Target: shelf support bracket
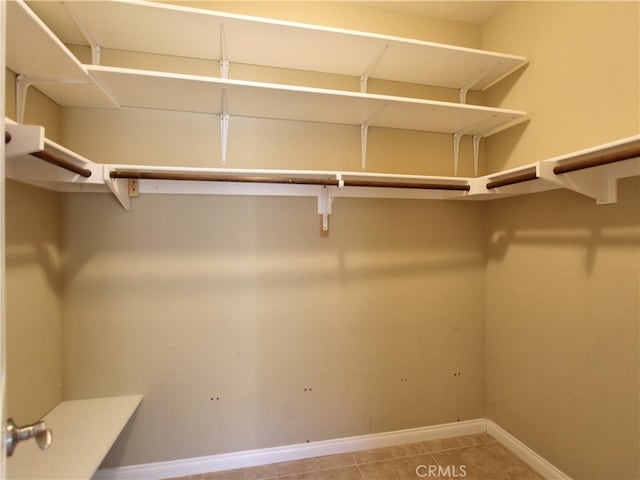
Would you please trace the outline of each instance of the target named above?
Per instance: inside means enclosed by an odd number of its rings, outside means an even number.
[[[330,188],[326,186],[323,186],[318,196],[318,214],[322,216],[322,221],[321,236],[325,236],[325,237],[329,235],[329,216],[332,212],[332,204],[334,197]]]
[[[84,27],[82,22],[78,20],[74,14],[72,9],[68,9],[64,0],[61,4],[65,11],[71,18],[76,27],[80,30],[80,32],[84,37],[91,49],[91,57],[92,65],[100,65],[101,55],[101,47],[94,39]]]
[[[19,74],[16,79],[16,110],[17,120],[20,124],[24,123],[24,116],[26,105],[26,97],[28,89],[34,82],[24,75],[23,74]]]
[[[16,78],[16,110],[17,122],[21,124],[24,122],[24,116],[26,108],[26,102],[28,90],[32,85],[46,83],[85,83],[80,81],[62,81],[58,79],[45,77],[29,76],[20,73]]]
[[[363,123],[360,125],[361,135],[361,167],[363,171],[366,169],[367,152],[368,138],[368,130],[371,123],[375,117],[379,113],[385,108],[387,104],[383,104]]]
[[[129,179],[115,179],[110,176],[110,166],[103,166],[103,174],[104,182],[109,189],[114,195],[123,208],[127,211],[131,211],[131,200],[129,194]]]
[[[375,69],[388,49],[388,45],[385,45],[381,51],[377,55],[370,64],[366,71],[361,74],[360,79],[360,89],[361,93],[367,93],[368,81],[369,77]]]
[[[479,133],[473,135],[473,152],[474,172],[474,176],[477,177],[478,175],[479,155],[480,145],[480,141],[484,136]]]
[[[226,45],[226,39],[225,35],[224,24],[220,24],[220,29],[220,78],[227,79],[229,75],[229,61],[227,56]]]
[[[367,149],[369,124],[367,123],[360,126],[361,132],[361,167],[363,171],[366,169]]]
[[[220,118],[220,131],[221,153],[221,162],[224,166],[226,164],[227,154],[228,139],[229,125],[229,121],[230,117],[228,112],[227,101],[226,89],[222,89],[221,96],[221,112],[219,116]]]
[[[464,86],[459,89],[460,103],[465,105],[467,101],[467,94],[477,83],[481,81],[489,75],[493,69],[493,67],[490,67],[485,70],[474,80],[468,84]]]
[[[466,104],[467,94],[469,90],[467,87],[463,87],[459,89],[460,104]]]
[[[93,43],[91,45],[92,60],[92,64],[95,65],[100,65],[101,59],[101,46]]]
[[[460,143],[463,133],[457,132],[453,134],[453,149],[454,171],[454,176],[457,176],[458,172],[459,157]]]

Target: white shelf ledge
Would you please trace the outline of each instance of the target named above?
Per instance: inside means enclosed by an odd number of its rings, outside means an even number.
[[[91,42],[104,48],[109,48],[220,61],[224,50],[229,62],[360,76],[367,73],[374,78],[456,88],[485,89],[528,62],[523,57],[392,36],[200,9],[139,1],[103,1],[99,2],[67,2],[65,6]]]
[[[97,469],[122,430],[141,402],[142,395],[126,396],[64,401],[44,417],[45,423],[53,432],[51,447],[43,451],[38,448],[35,441],[26,441],[19,444],[11,458],[7,462],[7,478],[16,479],[90,479]]]
[[[13,138],[7,146],[6,174],[8,178],[63,192],[111,192],[126,211],[132,207],[131,198],[141,194],[251,195],[256,196],[304,196],[317,198],[318,212],[323,218],[323,229],[328,230],[328,217],[331,213],[333,200],[340,197],[427,199],[454,199],[487,200],[565,188],[595,199],[597,203],[615,203],[617,199],[617,181],[621,178],[640,175],[640,134],[630,137],[546,160],[475,178],[410,175],[334,171],[249,169],[173,167],[103,164],[95,163],[44,138],[44,130],[40,127],[18,125],[7,119],[7,129]],[[54,160],[55,165],[34,157],[33,153],[43,150],[59,158]],[[79,168],[86,176],[75,173]],[[68,169],[56,166],[61,163]]]
[[[73,97],[75,105],[105,108],[113,108],[117,106],[107,93],[97,86],[81,64],[38,16],[21,0],[7,1],[6,63],[9,69],[20,76],[17,93],[18,115],[22,115],[27,87],[36,84],[37,88],[61,105],[66,105]]]
[[[223,94],[226,98],[227,113],[231,115],[352,125],[363,125],[446,133],[462,132],[467,135],[492,131],[506,124],[525,119],[526,113],[519,111],[400,97],[237,80],[112,67],[86,66],[88,70],[98,83],[111,93],[121,106],[221,114],[223,110]]]

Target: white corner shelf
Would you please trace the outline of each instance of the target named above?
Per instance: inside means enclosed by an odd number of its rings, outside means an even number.
[[[600,145],[562,155],[528,165],[522,166],[470,180],[471,193],[467,198],[479,200],[515,196],[563,188],[586,196],[595,200],[597,204],[617,203],[617,184],[620,179],[640,175],[640,134]]]
[[[109,95],[96,84],[81,64],[38,16],[21,0],[7,1],[6,56],[7,67],[18,76],[16,97],[18,116],[20,120],[23,116],[27,89],[33,85],[61,105],[65,105],[73,96],[75,105],[81,106],[105,108],[116,108],[117,106]]]
[[[12,457],[7,460],[7,479],[90,479],[93,475],[142,400],[142,395],[123,396],[63,401],[44,417],[45,425],[53,431],[51,446],[46,450],[40,450],[32,439],[18,444]]]
[[[141,1],[101,1],[95,2],[67,2],[65,7],[83,32],[90,45],[108,48],[246,64],[268,66],[355,76],[368,75],[373,78],[455,88],[486,89],[528,62],[523,57],[391,36],[294,22]]]

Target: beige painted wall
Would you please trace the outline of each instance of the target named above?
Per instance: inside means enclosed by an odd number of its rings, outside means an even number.
[[[484,413],[484,260],[482,248],[483,206],[457,202],[345,200],[335,201],[331,237],[321,238],[313,199],[170,196],[144,196],[135,200],[132,212],[123,212],[108,195],[66,195],[64,210],[65,280],[65,322],[64,335],[65,397],[74,398],[138,392],[146,395],[143,404],[107,460],[107,465],[141,463],[393,430],[481,417]]]
[[[491,106],[522,109],[530,115],[530,122],[491,137],[486,142],[488,169],[492,172],[537,161],[637,134],[640,128],[640,3],[608,1],[594,2],[510,2],[484,25],[482,31],[482,48],[522,55],[529,59],[529,66],[485,93],[485,101]]]
[[[637,178],[623,181],[618,205],[597,206],[589,199],[563,191],[553,192],[488,204],[487,326],[486,330],[487,416],[574,479],[638,478],[640,359],[639,355],[640,283],[640,184]]]
[[[639,478],[640,472],[639,411],[640,233],[639,188],[637,180],[626,180],[623,184],[619,205],[595,206],[593,201],[567,192],[555,192],[489,203],[487,213],[487,416],[575,479]],[[483,48],[498,49],[527,56],[531,64],[517,76],[492,90],[485,97],[496,106],[517,106],[532,115],[530,123],[489,139],[485,147],[490,171],[496,171],[633,135],[640,131],[640,15],[638,2],[512,2],[483,26]]]
[[[62,400],[62,322],[60,236],[61,222],[60,195],[8,180],[5,188],[6,276],[6,367],[7,415],[20,424],[29,423],[39,419]],[[44,125],[48,137],[56,140],[60,139],[60,107],[32,87],[28,94],[25,115],[25,123]],[[5,110],[8,117],[15,119],[15,75],[7,69],[6,78]],[[11,464],[10,460],[8,466],[10,472]]]
[[[20,424],[30,423],[38,420],[62,400],[62,320],[60,258],[60,195],[11,181],[6,182],[6,212],[5,217],[6,241],[6,346],[7,414]]]

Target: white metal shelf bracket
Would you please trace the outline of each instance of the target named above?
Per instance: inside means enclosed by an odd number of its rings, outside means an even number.
[[[66,7],[66,2],[62,2],[62,5],[67,14],[69,15],[74,23],[86,40],[90,47],[91,51],[91,61],[93,65],[100,65],[101,57],[101,46],[98,44],[84,27],[81,21],[80,22],[74,14],[73,10]]]
[[[16,108],[17,120],[21,125],[24,121],[24,116],[26,105],[26,96],[28,88],[33,84],[33,80],[25,76],[26,75],[19,74],[16,79]]]
[[[227,154],[228,138],[229,126],[229,121],[230,117],[228,111],[226,90],[222,88],[221,95],[221,112],[219,116],[220,118],[220,131],[221,153],[221,162],[223,165],[226,164]]]
[[[467,100],[467,95],[470,90],[477,84],[484,79],[496,68],[492,66],[484,71],[474,80],[468,84],[459,89],[460,101],[461,104],[466,104]],[[502,64],[500,62],[498,65]]]
[[[473,150],[474,172],[474,176],[478,176],[479,155],[480,145],[480,141],[483,137],[483,135],[481,134],[475,134],[473,137]]]
[[[368,138],[368,130],[371,123],[374,119],[376,115],[384,109],[388,105],[383,103],[367,120],[367,121],[360,125],[361,135],[361,167],[363,171],[366,169],[367,152]]]
[[[100,45],[95,44],[91,44],[92,60],[92,64],[95,65],[100,65],[101,57],[101,49]]]
[[[361,93],[367,93],[368,84],[368,80],[370,76],[377,66],[388,49],[388,45],[385,45],[384,47],[377,55],[370,64],[366,71],[361,74],[360,79],[360,87]]]
[[[224,28],[224,24],[220,24],[220,77],[226,80],[229,76],[229,61],[227,56],[226,45],[226,40]]]
[[[368,123],[360,125],[361,135],[361,167],[364,171],[366,167],[367,151],[368,137],[368,132],[369,124]]]
[[[459,157],[460,143],[463,133],[457,132],[453,134],[453,150],[454,172],[454,176],[457,176],[458,171]]]
[[[131,211],[131,200],[129,194],[129,183],[128,179],[113,179],[110,175],[111,167],[107,166],[103,166],[103,174],[104,182],[109,189],[114,195],[123,208],[127,211]]]
[[[228,140],[229,121],[230,117],[228,111],[226,90],[223,87],[221,94],[220,132],[221,150],[221,162],[224,166],[226,164]],[[224,28],[224,24],[220,24],[220,61],[219,68],[220,78],[227,79],[229,75],[229,61],[227,57],[225,32]]]
[[[17,123],[23,123],[26,106],[27,93],[30,86],[37,84],[48,83],[76,83],[74,84],[86,83],[79,81],[73,81],[61,80],[53,78],[32,76],[22,75],[24,74],[18,74],[16,78],[16,105]]]
[[[465,135],[469,135],[472,131],[476,129],[479,124],[483,122],[483,120],[473,123],[458,131],[453,134],[453,145],[454,175],[457,175],[458,171],[460,144],[461,138]],[[479,152],[479,145],[480,139],[494,133],[494,131],[489,131],[486,130],[474,133],[473,135],[474,171],[477,176]]]

